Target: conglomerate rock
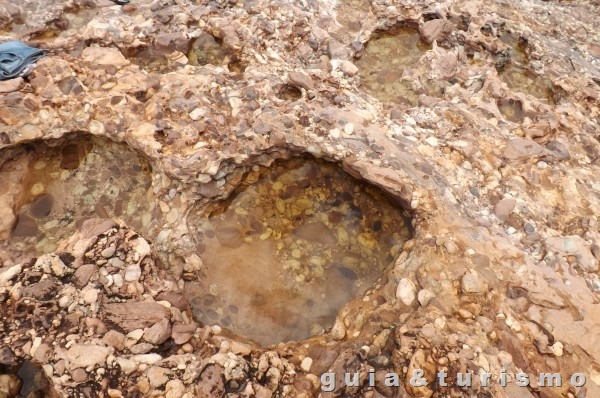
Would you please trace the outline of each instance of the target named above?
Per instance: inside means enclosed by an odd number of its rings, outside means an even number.
[[[74,1],[0,0],[0,39],[19,39],[50,50],[26,79],[0,84],[0,238],[7,238],[14,226],[29,145],[39,141],[58,142],[73,133],[89,134],[128,144],[152,165],[151,217],[158,226],[142,235],[119,220],[89,218],[53,252],[35,257],[1,251],[0,263],[0,397],[27,394],[45,390],[49,396],[169,397],[270,396],[311,397],[588,397],[600,396],[600,328],[599,303],[600,125],[600,8],[596,2],[455,0],[437,1],[239,1],[137,0],[121,7],[108,0]],[[347,172],[384,190],[411,214],[415,237],[404,244],[393,266],[366,294],[343,307],[330,331],[306,340],[264,348],[227,333],[222,327],[196,324],[183,293],[186,283],[201,278],[203,265],[186,224],[187,210],[227,196],[254,165],[268,166],[278,159],[306,153],[341,164]],[[379,99],[360,90],[369,72],[353,62],[368,53],[371,37],[399,26],[419,33],[431,46],[396,77],[414,97],[412,104]],[[491,385],[457,386],[456,373],[493,373]],[[530,375],[530,387],[501,386],[498,381],[502,370],[512,377],[521,372]],[[537,377],[542,372],[561,373],[564,384],[555,388],[540,386]],[[422,370],[428,384],[420,386],[409,383],[414,370]],[[399,374],[399,386],[385,386],[388,372]],[[569,377],[582,372],[588,381],[581,387]],[[358,374],[356,387],[344,380],[344,373]],[[447,386],[435,380],[439,371],[448,373]],[[322,373],[336,378],[329,389]]]

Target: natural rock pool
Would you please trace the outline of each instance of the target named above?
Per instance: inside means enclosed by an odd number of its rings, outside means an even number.
[[[0,186],[8,187],[1,198],[7,205],[14,205],[16,219],[4,218],[2,227],[10,230],[8,239],[0,242],[0,257],[14,261],[24,255],[37,255],[54,251],[59,241],[71,235],[86,219],[94,217],[106,218],[113,217],[120,218],[141,231],[147,231],[152,219],[151,183],[150,166],[126,145],[86,135],[77,134],[58,142],[41,143],[23,146],[11,156],[5,155],[0,167]],[[15,185],[14,181],[21,181],[20,185]]]
[[[400,27],[374,35],[367,44],[363,54],[355,63],[359,69],[362,90],[382,101],[394,103],[406,107],[416,106],[419,92],[409,80],[403,80],[405,68],[413,66],[432,47],[421,41],[419,33],[416,29],[405,27]]]
[[[353,178],[336,165],[317,160],[295,159],[277,163],[270,169],[257,168],[249,173],[241,186],[229,199],[202,212],[193,212],[187,222],[197,241],[197,250],[206,267],[206,278],[196,285],[189,285],[187,297],[191,300],[195,317],[204,324],[218,324],[264,345],[316,336],[332,326],[339,311],[347,302],[363,294],[382,274],[384,270],[400,252],[403,244],[411,235],[401,212],[377,189]]]
[[[528,94],[540,99],[545,99],[550,103],[554,103],[554,96],[553,85],[550,79],[546,77],[540,76],[530,70],[530,58],[527,51],[527,41],[516,34],[509,32],[503,32],[499,38],[503,43],[511,47],[511,61],[498,72],[511,90]]]

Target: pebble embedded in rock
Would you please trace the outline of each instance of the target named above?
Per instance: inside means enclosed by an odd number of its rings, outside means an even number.
[[[146,354],[150,352],[155,348],[154,344],[146,343],[141,343],[133,345],[129,348],[129,352],[134,355],[141,354]]]
[[[517,164],[520,163],[535,159],[539,156],[543,155],[546,151],[541,145],[532,140],[521,138],[515,138],[508,141],[504,149],[503,156],[508,159],[508,160]]]
[[[435,293],[427,289],[421,289],[418,293],[417,299],[422,307],[426,307],[431,299],[435,297]]]
[[[294,86],[308,90],[314,90],[314,84],[312,78],[306,74],[302,72],[290,72],[288,76],[289,78],[289,83]]]
[[[160,355],[155,353],[151,353],[149,354],[142,354],[134,355],[130,358],[135,362],[141,364],[152,365],[164,358]]]
[[[309,357],[305,357],[301,362],[300,367],[303,371],[307,373],[310,372],[313,360]]]
[[[86,303],[90,304],[94,303],[98,301],[99,291],[100,290],[94,289],[87,289],[83,294],[83,299]]]
[[[482,280],[478,273],[474,271],[469,271],[463,275],[461,282],[461,287],[463,292],[469,294],[478,294],[484,292],[485,288],[485,284]]]
[[[125,271],[125,281],[130,282],[137,281],[140,279],[141,275],[141,268],[137,265],[131,265],[127,267]]]
[[[332,328],[331,333],[332,337],[336,340],[341,340],[345,337],[346,333],[346,329],[344,325],[342,320],[338,318],[334,324]]]
[[[96,345],[84,344],[74,344],[68,349],[67,354],[68,361],[67,365],[67,369],[88,368],[86,367],[105,363],[107,356],[112,352],[109,348]]]
[[[17,264],[13,266],[3,270],[0,274],[0,285],[4,285],[5,284],[11,280],[20,273],[22,269],[22,265],[21,264]]]
[[[153,366],[148,369],[147,374],[151,385],[155,388],[165,385],[169,380],[169,371],[163,367]]]
[[[121,333],[115,330],[110,330],[105,334],[103,338],[103,342],[112,347],[118,351],[122,351],[125,347],[125,342],[126,336]]]
[[[83,369],[82,368],[78,368],[71,372],[71,376],[74,382],[77,383],[82,383],[86,381],[88,377],[88,373]]]
[[[182,381],[176,379],[174,380],[170,380],[166,385],[165,392],[166,398],[182,398],[186,390],[184,385]]]
[[[142,257],[149,255],[151,253],[151,249],[150,246],[146,240],[142,238],[138,238],[134,247],[134,250]]]
[[[494,213],[501,221],[505,221],[513,210],[515,206],[516,202],[514,199],[505,198],[496,203],[494,207]]]
[[[166,319],[162,319],[149,328],[144,334],[144,339],[150,343],[157,345],[164,343],[170,336],[171,332],[170,322]]]
[[[81,288],[87,285],[88,282],[96,270],[96,265],[92,264],[84,264],[78,268],[75,272],[73,276],[73,283],[77,288]]]
[[[454,27],[450,21],[443,19],[434,19],[424,23],[421,29],[421,37],[423,41],[427,43],[431,43],[435,40],[439,41],[452,31]]]
[[[343,60],[340,64],[340,70],[346,75],[351,77],[356,75],[358,72],[358,67],[352,63],[353,62],[347,60]]]
[[[108,259],[109,258],[113,256],[116,251],[116,247],[115,246],[111,246],[106,248],[101,252],[101,256]]]
[[[129,374],[134,371],[137,367],[135,361],[126,358],[120,357],[116,357],[116,362],[125,374]]]
[[[412,305],[415,300],[416,296],[416,287],[414,283],[410,279],[402,278],[399,283],[396,292],[396,296],[404,305],[408,306]]]
[[[24,81],[22,77],[18,77],[16,78],[3,81],[0,82],[0,93],[4,94],[16,91],[20,89],[24,83]]]
[[[21,389],[22,381],[16,375],[6,374],[2,374],[0,377],[0,395],[4,393],[6,397],[16,397]]]

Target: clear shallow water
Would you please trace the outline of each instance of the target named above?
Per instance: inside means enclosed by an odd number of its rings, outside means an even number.
[[[394,259],[409,236],[409,231],[399,209],[393,206],[380,191],[352,178],[336,165],[313,160],[295,159],[249,175],[246,182],[254,182],[224,202],[209,209],[208,213],[192,212],[187,220],[196,240],[198,253],[206,265],[206,277],[196,285],[188,284],[188,294],[196,319],[205,324],[218,324],[264,345],[307,338],[331,327],[339,310],[350,300],[361,295],[381,276],[383,271]]]
[[[554,103],[554,97],[553,84],[549,79],[539,76],[523,67],[517,66],[513,64],[509,64],[503,71],[501,74],[502,78],[511,90],[528,94],[540,99],[545,99],[550,103]]]
[[[512,47],[511,62],[498,72],[511,90],[531,95],[540,99],[546,99],[550,103],[554,103],[553,83],[547,78],[538,75],[528,69],[529,61],[529,57],[527,51],[527,43],[517,35],[511,32],[503,32],[499,38],[502,42]]]
[[[418,30],[407,28],[397,28],[392,30],[374,35],[367,43],[363,55],[354,62],[359,69],[362,90],[382,101],[393,103],[407,107],[416,106],[419,94],[410,81],[402,80],[404,69],[416,63],[431,47],[420,40],[420,36]],[[441,87],[433,82],[422,82],[424,91],[431,95],[439,94]]]
[[[16,202],[17,220],[8,239],[0,244],[0,259],[7,256],[16,259],[23,255],[37,255],[54,251],[60,240],[69,236],[87,219],[95,217],[108,218],[120,218],[133,228],[142,233],[148,230],[152,221],[157,219],[152,215],[153,207],[150,165],[126,145],[90,136],[76,135],[60,143],[41,143],[28,146],[20,159],[26,158],[26,166],[21,175],[10,173],[18,159],[6,161],[0,168],[0,186],[8,186],[8,178],[21,177],[21,190]]]

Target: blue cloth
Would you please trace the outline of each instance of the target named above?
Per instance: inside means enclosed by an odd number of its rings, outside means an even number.
[[[41,58],[46,55],[46,51],[39,49],[30,47],[18,41],[11,41],[0,44],[0,80],[6,80],[18,77],[25,71],[30,70],[28,67],[36,62]]]

